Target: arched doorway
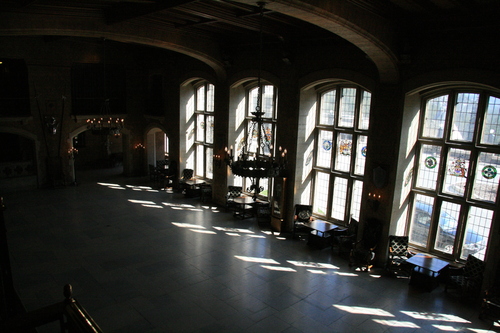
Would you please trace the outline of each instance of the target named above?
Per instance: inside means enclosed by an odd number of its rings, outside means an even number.
[[[116,134],[102,130],[94,131],[83,127],[70,133],[69,145],[72,152],[70,157],[73,163],[73,178],[74,182],[97,177],[120,175],[124,174],[124,136],[122,133]]]
[[[164,131],[158,127],[154,127],[149,130],[146,135],[147,159],[148,165],[156,166],[157,161],[162,161],[168,159],[169,151],[169,141],[168,137]]]

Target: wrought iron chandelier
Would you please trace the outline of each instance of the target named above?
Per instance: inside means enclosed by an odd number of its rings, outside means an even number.
[[[107,95],[106,58],[106,46],[105,44],[106,40],[104,37],[103,42],[103,94],[104,98],[100,110],[100,117],[89,118],[86,120],[87,124],[87,128],[94,132],[102,134],[110,134],[116,136],[120,136],[121,130],[124,126],[124,119],[117,117],[112,117],[111,114],[110,104],[110,100]]]
[[[279,147],[278,151],[278,156],[273,156],[274,148],[272,144],[272,133],[268,133],[264,127],[264,123],[262,107],[262,92],[261,73],[262,51],[263,46],[262,37],[262,25],[265,2],[258,2],[260,9],[260,40],[259,65],[257,99],[255,111],[250,113],[253,115],[252,121],[244,138],[244,144],[235,160],[233,153],[233,147],[225,148],[226,154],[226,163],[230,168],[234,175],[251,179],[251,184],[247,190],[253,194],[252,196],[255,202],[258,195],[263,189],[260,185],[260,179],[267,178],[281,177],[285,175],[287,160],[287,150]]]

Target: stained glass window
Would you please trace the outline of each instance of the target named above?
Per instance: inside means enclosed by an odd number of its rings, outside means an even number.
[[[318,110],[316,124],[316,136],[313,172],[315,177],[312,202],[314,213],[322,217],[342,224],[349,220],[350,216],[359,219],[365,164],[367,154],[369,118],[371,103],[371,93],[358,87],[333,86],[333,87],[318,94]]]
[[[500,155],[497,150],[499,142],[496,134],[500,126],[500,99],[485,92],[452,91],[424,100],[425,107],[420,125],[421,133],[417,162],[417,175],[414,187],[412,203],[413,209],[410,219],[409,230],[410,240],[415,247],[430,252],[435,252],[453,259],[465,259],[469,253],[483,260],[486,253],[493,214],[497,204],[498,190],[500,179],[497,171],[500,166]]]

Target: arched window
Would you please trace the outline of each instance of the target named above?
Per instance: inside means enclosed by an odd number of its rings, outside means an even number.
[[[500,129],[500,98],[483,91],[465,90],[451,90],[436,95],[428,96],[423,99],[416,159],[414,169],[416,173],[412,193],[412,207],[409,228],[410,243],[429,252],[435,252],[449,256],[455,259],[466,259],[469,253],[484,260],[491,227],[497,203],[499,176],[497,172],[500,165],[500,137],[498,133]]]
[[[196,177],[211,179],[213,178],[213,151],[214,129],[214,85],[204,82],[194,86],[195,90],[194,112],[193,117],[195,118],[193,122],[194,127],[193,130],[194,134],[195,164],[194,169]]]
[[[313,213],[324,218],[337,221],[346,221],[351,217],[359,219],[362,192],[367,148],[370,110],[371,102],[371,93],[357,86],[337,85],[321,91],[317,96],[317,113],[315,127],[315,141],[307,159],[314,157],[313,171],[314,181],[312,195]]]
[[[238,101],[233,118],[235,123],[234,127],[235,133],[229,137],[234,137],[234,142],[233,146],[235,156],[239,156],[247,141],[250,145],[250,153],[262,156],[269,156],[270,152],[257,146],[257,133],[252,132],[252,120],[255,116],[251,114],[255,111],[258,101],[258,87],[255,83],[254,85],[248,85],[244,92],[245,96],[244,101],[241,97]],[[262,94],[263,128],[266,136],[271,143],[272,149],[276,151],[280,148],[274,147],[275,139],[277,115],[276,109],[277,93],[276,89],[273,85],[267,84],[262,84]],[[262,178],[259,184],[261,188],[259,192],[259,196],[269,199],[271,195],[270,191],[272,187],[272,179]],[[248,191],[251,184],[250,179],[244,179],[240,177],[235,177],[233,183],[238,186],[242,186],[244,190]],[[240,96],[244,96],[242,92]]]

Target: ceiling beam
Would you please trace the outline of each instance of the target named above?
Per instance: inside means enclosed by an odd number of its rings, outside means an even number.
[[[118,23],[156,12],[168,9],[198,1],[199,0],[170,0],[168,1],[156,1],[153,3],[142,4],[136,3],[119,3],[115,5],[108,7],[104,12],[105,19],[107,24],[110,25]]]

